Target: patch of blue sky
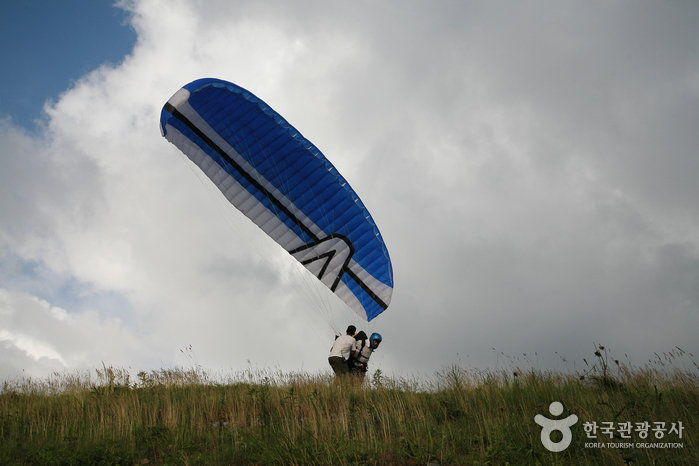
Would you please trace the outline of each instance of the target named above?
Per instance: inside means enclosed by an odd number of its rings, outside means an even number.
[[[97,290],[90,284],[81,281],[72,276],[66,276],[55,273],[42,262],[25,260],[17,256],[4,256],[0,263],[0,287],[9,288],[29,294],[46,301],[52,306],[59,307],[70,313],[79,313],[89,310],[97,310],[102,317],[111,317],[126,320],[132,314],[132,307],[129,301],[118,292]]]
[[[0,2],[0,117],[11,117],[14,123],[31,131],[36,128],[35,121],[41,118],[43,105],[48,100],[57,100],[60,94],[68,89],[84,75],[104,64],[118,64],[130,53],[136,40],[136,32],[128,25],[129,13],[115,6],[113,0],[22,0]]]

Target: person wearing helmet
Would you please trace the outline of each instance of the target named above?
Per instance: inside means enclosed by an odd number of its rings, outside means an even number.
[[[370,338],[370,340],[371,346],[373,350],[377,349],[379,345],[382,341],[382,339],[381,335],[377,333],[373,333]]]
[[[348,374],[349,372],[348,361],[354,350],[355,346],[355,340],[354,335],[356,332],[356,327],[353,325],[348,326],[346,335],[337,337],[330,351],[328,361],[336,376],[337,377]]]
[[[361,381],[363,381],[367,372],[369,359],[371,355],[378,347],[382,340],[381,334],[373,333],[367,340],[365,332],[360,332],[357,336],[358,338],[355,347],[355,352],[350,361],[350,372],[351,374],[359,377]]]

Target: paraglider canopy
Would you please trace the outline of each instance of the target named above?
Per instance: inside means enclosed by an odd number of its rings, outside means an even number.
[[[386,309],[390,303],[393,287],[393,276],[390,258],[378,228],[360,198],[328,159],[309,141],[267,104],[248,91],[234,84],[217,79],[205,78],[187,84],[171,97],[162,109],[160,125],[162,135],[181,150],[192,162],[198,166],[230,202],[274,240],[361,317],[370,321]]]

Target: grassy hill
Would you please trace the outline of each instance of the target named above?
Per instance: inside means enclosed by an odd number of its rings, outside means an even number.
[[[337,384],[328,373],[313,374],[247,370],[236,374],[212,374],[197,368],[179,368],[139,373],[135,382],[127,371],[107,366],[92,372],[55,374],[43,380],[23,379],[5,381],[0,390],[0,464],[105,465],[160,464],[195,465],[558,465],[699,465],[699,379],[694,362],[680,349],[638,369],[614,362],[601,347],[594,363],[581,372],[563,373],[513,367],[494,371],[448,366],[427,380],[390,379],[377,370],[362,384],[350,380]],[[536,414],[558,420],[576,414],[570,446],[558,453],[551,452],[542,445],[541,428],[534,420]],[[555,417],[548,409],[557,400],[565,410]],[[563,440],[563,435],[555,430],[549,437],[553,443]]]

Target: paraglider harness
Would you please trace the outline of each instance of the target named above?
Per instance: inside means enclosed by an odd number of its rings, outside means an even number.
[[[356,353],[356,355],[351,355],[347,362],[351,374],[355,374],[366,373],[368,368],[368,357],[362,355],[362,353],[366,346],[368,338],[366,334],[362,331],[355,335],[355,340],[361,341],[361,346]],[[373,352],[373,347],[370,353]]]

